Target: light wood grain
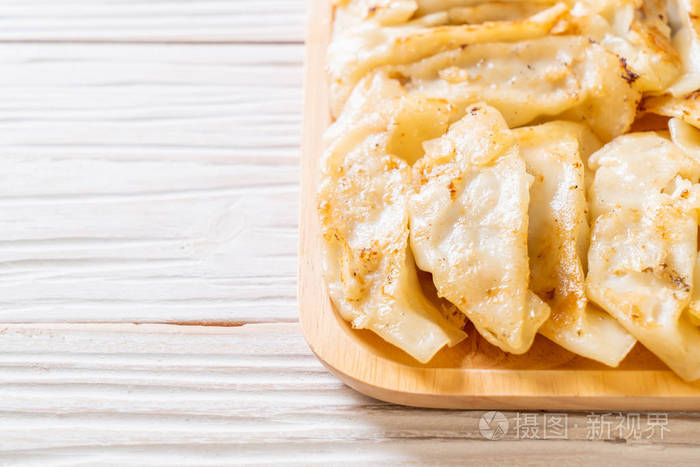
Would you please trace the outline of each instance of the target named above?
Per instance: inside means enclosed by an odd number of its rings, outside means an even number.
[[[599,440],[587,442],[587,413],[569,415],[569,441],[517,440],[513,429],[503,441],[484,441],[477,427],[482,412],[411,410],[369,399],[347,388],[325,370],[308,349],[297,324],[269,324],[226,328],[149,325],[8,325],[0,329],[0,458],[2,462],[87,464],[104,463],[178,464],[281,463],[295,464],[372,462],[442,464],[472,462],[481,464],[538,462],[546,449],[546,460],[580,464],[583,460],[603,462],[612,455],[625,455],[628,462],[660,462],[672,455],[677,462],[693,463],[700,437],[700,426],[694,421],[699,414],[679,414],[670,418],[664,439],[639,440],[620,438],[615,443]],[[517,415],[506,413],[511,420]]]
[[[296,320],[295,292],[302,45],[37,45],[0,45],[0,87],[6,91],[0,103],[0,211],[0,322],[259,322]]]
[[[352,387],[373,397],[396,403],[425,407],[452,408],[492,408],[568,410],[700,410],[700,382],[685,383],[639,344],[618,368],[610,368],[573,355],[539,336],[528,353],[522,356],[507,355],[491,346],[472,329],[468,339],[451,349],[444,349],[427,365],[420,364],[370,332],[353,330],[335,311],[321,283],[320,231],[316,203],[320,155],[323,150],[322,133],[329,123],[327,87],[316,85],[324,80],[324,55],[330,36],[331,7],[327,1],[314,0],[312,15],[320,20],[311,24],[307,45],[306,95],[303,145],[299,279],[300,316],[305,335],[314,352],[335,374]]]
[[[3,0],[0,4],[2,9],[0,19],[0,41],[52,41],[165,42],[229,42],[233,41],[258,42],[302,42],[305,16],[304,0],[167,0],[151,1],[131,0]]]
[[[295,44],[277,45],[202,45],[0,44],[0,60],[3,64],[0,85],[4,91],[0,106],[0,144],[5,154],[16,156],[48,156],[66,158],[89,156],[104,158],[139,158],[144,159],[186,157],[198,159],[226,159],[243,163],[296,163],[298,156],[300,120],[303,46]]]

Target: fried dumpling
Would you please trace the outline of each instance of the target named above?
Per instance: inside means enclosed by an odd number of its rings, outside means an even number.
[[[647,202],[655,202],[670,189],[669,184],[678,177],[697,182],[699,164],[668,139],[654,132],[645,132],[628,134],[617,138],[589,157],[589,165],[596,172],[590,194],[590,206],[593,220],[610,211],[617,209],[625,209],[642,210]]]
[[[453,303],[470,319],[482,336],[505,351],[520,354],[528,350],[538,329],[549,316],[549,307],[527,288],[529,280],[527,241],[529,189],[532,179],[527,173],[513,136],[499,112],[482,102],[471,107],[465,117],[452,125],[444,137],[424,143],[427,154],[414,165],[415,192],[409,201],[411,244],[419,268],[431,273],[439,295]]]
[[[323,137],[333,150],[328,153],[342,155],[363,139],[375,134],[383,134],[388,153],[398,156],[410,165],[423,155],[422,142],[439,137],[446,132],[450,123],[458,118],[454,107],[443,100],[427,98],[419,95],[409,95],[399,81],[390,78],[384,73],[378,72],[366,76],[355,88],[343,112],[334,125],[328,128]]]
[[[665,0],[578,0],[572,12],[576,26],[574,33],[579,33],[597,42],[620,57],[626,69],[626,77],[640,90],[646,92],[662,92],[678,78],[681,72],[681,59],[671,40],[671,29],[667,23],[668,15]]]
[[[689,318],[693,325],[700,326],[700,255],[698,255],[693,272],[693,280],[691,300],[688,307]]]
[[[365,23],[371,23],[378,26],[392,26],[404,24],[413,19],[418,8],[418,4],[416,0],[334,0],[334,18],[333,25],[334,37],[338,37],[351,28],[357,27]]]
[[[681,57],[682,71],[679,79],[661,95],[650,96],[645,99],[641,107],[643,112],[666,116],[679,118],[700,129],[700,0],[674,0],[668,4],[678,10],[673,13],[677,16],[678,30],[673,37],[673,42]]]
[[[628,130],[634,120],[641,93],[632,87],[626,78],[625,68],[616,55],[582,37],[546,37],[514,43],[492,43],[471,45],[442,53],[415,63],[387,68],[387,73],[401,81],[408,93],[444,99],[462,112],[475,101],[482,100],[500,111],[510,127],[517,127],[545,117],[556,117],[567,120],[584,121],[605,141]]]
[[[699,89],[700,89],[700,0],[675,0],[668,3],[671,7],[675,6],[678,24],[678,29],[673,38],[673,44],[679,52],[682,64],[682,72],[679,78],[667,91],[676,97],[681,97]]]
[[[697,258],[697,181],[700,174],[700,165],[662,135],[651,133],[637,133],[619,137],[592,156],[590,162],[596,173],[591,192],[594,222],[589,253],[587,296],[616,318],[626,329],[685,380],[700,379],[700,330],[693,323],[687,310],[692,297],[693,276]]]
[[[672,141],[690,157],[700,164],[700,130],[677,118],[673,118],[669,120],[669,128]],[[700,255],[698,255],[693,274],[692,298],[688,308],[691,320],[696,326],[700,326]]]
[[[516,41],[546,35],[558,21],[564,17],[568,9],[564,4],[557,4],[548,9],[520,21],[507,21],[489,22],[473,25],[449,25],[449,13],[445,11],[419,17],[408,22],[393,26],[384,26],[374,21],[363,21],[352,27],[341,28],[336,25],[332,40],[328,49],[328,63],[327,68],[330,79],[330,103],[333,116],[338,116],[346,100],[354,87],[364,75],[376,67],[409,63],[455,47],[493,41]]]
[[[587,300],[585,293],[585,268],[589,229],[582,157],[587,158],[600,144],[590,130],[583,125],[569,122],[557,121],[513,130],[528,172],[534,179],[530,192],[528,246],[530,262],[530,288],[551,307],[552,314],[539,330],[541,334],[570,351],[612,366],[617,366],[637,341],[609,315]]]
[[[347,155],[343,165],[328,169],[344,173],[337,178],[330,175],[324,178],[319,195],[324,247],[324,273],[332,300],[343,318],[351,322],[354,328],[371,330],[390,343],[400,348],[422,363],[429,361],[437,351],[446,345],[453,345],[465,338],[464,332],[449,323],[422,293],[408,243],[407,189],[410,181],[410,169],[406,163],[394,156],[375,151],[370,142]]]
[[[682,150],[695,161],[700,164],[700,129],[693,126],[678,118],[671,118],[668,123],[670,136],[674,144]]]
[[[407,99],[398,97],[400,90],[387,85],[385,81],[377,79],[364,84],[352,98],[356,114],[350,113],[333,124],[327,134],[329,148],[324,156],[319,199],[319,210],[323,240],[323,269],[331,297],[339,313],[356,328],[369,329],[406,352],[420,362],[428,362],[442,346],[456,344],[467,336],[462,330],[448,322],[423,294],[418,279],[415,265],[409,246],[408,217],[408,198],[411,185],[411,169],[405,161],[390,153],[389,148],[404,130],[410,131],[410,122],[403,113],[414,115],[413,109],[407,108]],[[383,111],[370,116],[362,112],[370,103]],[[364,114],[367,119],[357,119]]]
[[[450,24],[478,24],[493,21],[518,21],[530,16],[534,15],[550,7],[555,1],[546,2],[542,1],[514,1],[509,1],[467,2],[461,1],[463,5],[453,6],[447,9]]]
[[[652,96],[645,98],[641,106],[641,110],[646,113],[650,113],[670,117],[676,117],[692,125],[697,128],[700,128],[700,90],[685,95],[676,97],[668,94],[657,96]]]
[[[427,14],[442,11],[450,11],[461,8],[480,7],[487,7],[493,4],[505,8],[512,6],[523,7],[524,4],[527,8],[533,5],[542,5],[543,7],[560,2],[562,0],[499,0],[495,1],[475,0],[416,0],[418,4],[418,14]]]
[[[478,24],[491,21],[514,21],[521,20],[547,9],[559,0],[507,0],[483,2],[478,0],[335,0],[334,26],[336,31],[344,31],[365,21],[370,21],[382,26],[392,26],[399,25],[424,16],[436,13],[447,13],[447,23],[456,25],[463,24]]]

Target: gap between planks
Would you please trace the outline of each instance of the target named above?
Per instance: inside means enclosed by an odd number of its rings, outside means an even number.
[[[412,409],[379,402],[354,392],[327,372],[308,349],[297,324],[255,324],[234,328],[186,327],[166,325],[97,325],[37,324],[0,326],[0,368],[4,373],[0,391],[0,456],[4,460],[16,455],[16,460],[45,460],[61,453],[85,460],[97,454],[102,461],[115,461],[124,451],[160,456],[173,451],[192,450],[209,460],[207,450],[226,450],[226,461],[250,461],[278,463],[285,459],[270,456],[284,452],[294,455],[304,452],[306,462],[324,462],[324,454],[335,453],[334,460],[358,460],[370,445],[372,455],[390,462],[438,463],[464,461],[471,447],[477,448],[479,462],[486,458],[508,464],[519,460],[538,461],[544,447],[549,458],[562,462],[585,458],[604,461],[606,455],[625,455],[636,460],[691,462],[700,436],[697,413],[673,413],[669,418],[669,431],[663,439],[616,438],[609,441],[587,441],[587,413],[569,413],[569,439],[558,441],[517,439],[514,427],[503,441],[486,441],[479,432],[479,419],[484,412]],[[506,413],[512,423],[516,413]]]

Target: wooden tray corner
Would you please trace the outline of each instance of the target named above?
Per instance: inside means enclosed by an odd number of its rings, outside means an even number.
[[[324,64],[332,17],[330,0],[311,0],[307,44],[303,145],[301,168],[301,185],[298,296],[301,323],[305,337],[312,350],[329,370],[354,389],[375,398],[399,404],[424,407],[463,409],[615,410],[700,410],[700,382],[686,383],[679,378],[639,344],[619,367],[614,369],[572,354],[539,336],[529,353],[521,356],[508,355],[490,345],[471,330],[467,340],[454,348],[441,351],[429,364],[421,365],[368,331],[355,331],[337,315],[328,297],[321,273],[320,234],[316,207],[319,161],[323,148],[322,133],[329,123],[328,100]]]

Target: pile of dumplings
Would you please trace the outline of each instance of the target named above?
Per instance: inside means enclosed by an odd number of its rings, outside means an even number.
[[[527,353],[537,333],[570,351],[613,367],[619,365],[638,340],[686,381],[700,379],[700,257],[698,253],[698,217],[700,196],[700,0],[500,0],[336,0],[333,33],[327,54],[332,124],[326,132],[318,205],[323,240],[324,274],[335,308],[354,328],[370,330],[424,364],[441,349],[465,340],[464,324],[467,318],[482,337],[507,353]],[[418,277],[428,272],[442,303],[427,297]]]

